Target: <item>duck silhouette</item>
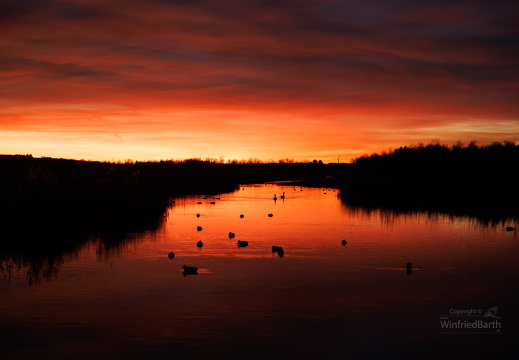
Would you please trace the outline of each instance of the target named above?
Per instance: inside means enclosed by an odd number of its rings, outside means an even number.
[[[341,243],[344,247],[347,243],[347,241],[346,240],[342,240]]]
[[[182,271],[184,276],[189,275],[197,275],[198,273],[198,268],[196,267],[189,266],[183,265]]]
[[[244,215],[242,214],[241,213],[240,218],[244,218]]]
[[[274,214],[270,213],[269,212],[268,217],[273,217],[273,215]]]
[[[228,235],[229,239],[231,239],[235,237],[235,233],[231,232],[230,231]]]
[[[196,215],[196,217],[200,217],[201,216],[198,212]]]
[[[275,193],[273,199],[273,200],[277,200],[277,197]]]
[[[283,192],[283,193],[280,197],[281,199],[285,199],[285,192]]]
[[[172,252],[171,251],[168,255],[169,259],[173,259],[175,256],[176,255]]]
[[[197,242],[197,247],[201,248],[203,246],[203,242],[201,240]]]
[[[406,265],[406,273],[408,274],[412,274],[412,271],[413,267],[411,262],[408,262]]]
[[[276,246],[272,246],[272,253],[277,253],[279,257],[283,257],[284,255],[284,251],[282,247]]]
[[[248,241],[238,240],[237,245],[239,247],[244,247],[248,246]]]
[[[506,231],[513,231],[516,229],[514,227],[508,226],[507,228],[506,226]]]
[[[197,226],[197,231],[202,231],[202,227],[201,226]]]

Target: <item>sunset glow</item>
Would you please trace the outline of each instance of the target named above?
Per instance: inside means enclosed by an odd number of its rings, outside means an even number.
[[[479,145],[496,141],[519,141],[519,74],[517,45],[519,9],[513,1],[444,2],[386,1],[199,1],[182,2],[126,0],[68,0],[18,1],[6,0],[0,6],[0,153],[111,161],[205,158],[278,160],[288,158],[298,160],[348,161],[360,155],[436,139],[447,144],[476,140]]]

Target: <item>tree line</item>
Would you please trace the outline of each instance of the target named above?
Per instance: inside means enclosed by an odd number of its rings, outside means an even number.
[[[519,198],[516,188],[517,179],[516,175],[519,162],[519,146],[510,141],[497,142],[487,145],[479,146],[474,141],[466,145],[460,142],[452,146],[443,145],[438,142],[401,147],[379,154],[365,155],[354,160],[349,173],[342,181],[341,197],[346,203],[382,207],[403,207],[421,209],[472,211],[479,211],[491,214],[510,214],[519,215],[517,204]]]

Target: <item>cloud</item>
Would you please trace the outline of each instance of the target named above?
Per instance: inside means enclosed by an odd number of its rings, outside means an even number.
[[[236,138],[235,118],[246,115],[251,131],[262,132],[270,127],[279,130],[283,124],[292,128],[275,137],[284,146],[277,146],[283,158],[292,145],[298,155],[306,150],[325,152],[326,141],[312,140],[310,134],[329,139],[330,146],[359,149],[370,126],[387,130],[393,142],[408,141],[405,129],[433,129],[425,124],[455,121],[468,124],[491,123],[497,119],[516,124],[519,116],[517,101],[519,46],[518,7],[507,1],[326,1],[145,1],[63,1],[28,1],[5,1],[0,4],[0,31],[4,34],[0,44],[0,103],[0,128],[69,128],[106,131],[133,133],[154,131],[167,133],[176,128],[186,128],[195,133],[201,129],[216,132],[220,129],[229,132],[228,142]],[[259,149],[270,138],[267,132],[255,140]],[[300,121],[299,127],[283,120],[292,116]],[[513,126],[509,129],[515,138],[519,131]],[[295,133],[302,141],[294,141]],[[211,152],[215,145],[207,145]]]

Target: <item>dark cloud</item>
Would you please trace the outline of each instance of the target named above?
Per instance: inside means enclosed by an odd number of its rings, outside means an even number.
[[[19,1],[7,0],[0,2],[0,81],[9,85],[0,90],[2,96],[13,105],[31,99],[36,105],[62,101],[118,104],[146,112],[146,106],[166,112],[179,108],[196,110],[200,107],[229,111],[272,111],[317,118],[368,113],[378,118],[406,116],[434,118],[440,116],[493,119],[517,119],[519,112],[517,104],[519,73],[519,3],[511,1],[430,1],[414,0],[374,1],[304,0],[299,1],[133,0],[35,0]]]

